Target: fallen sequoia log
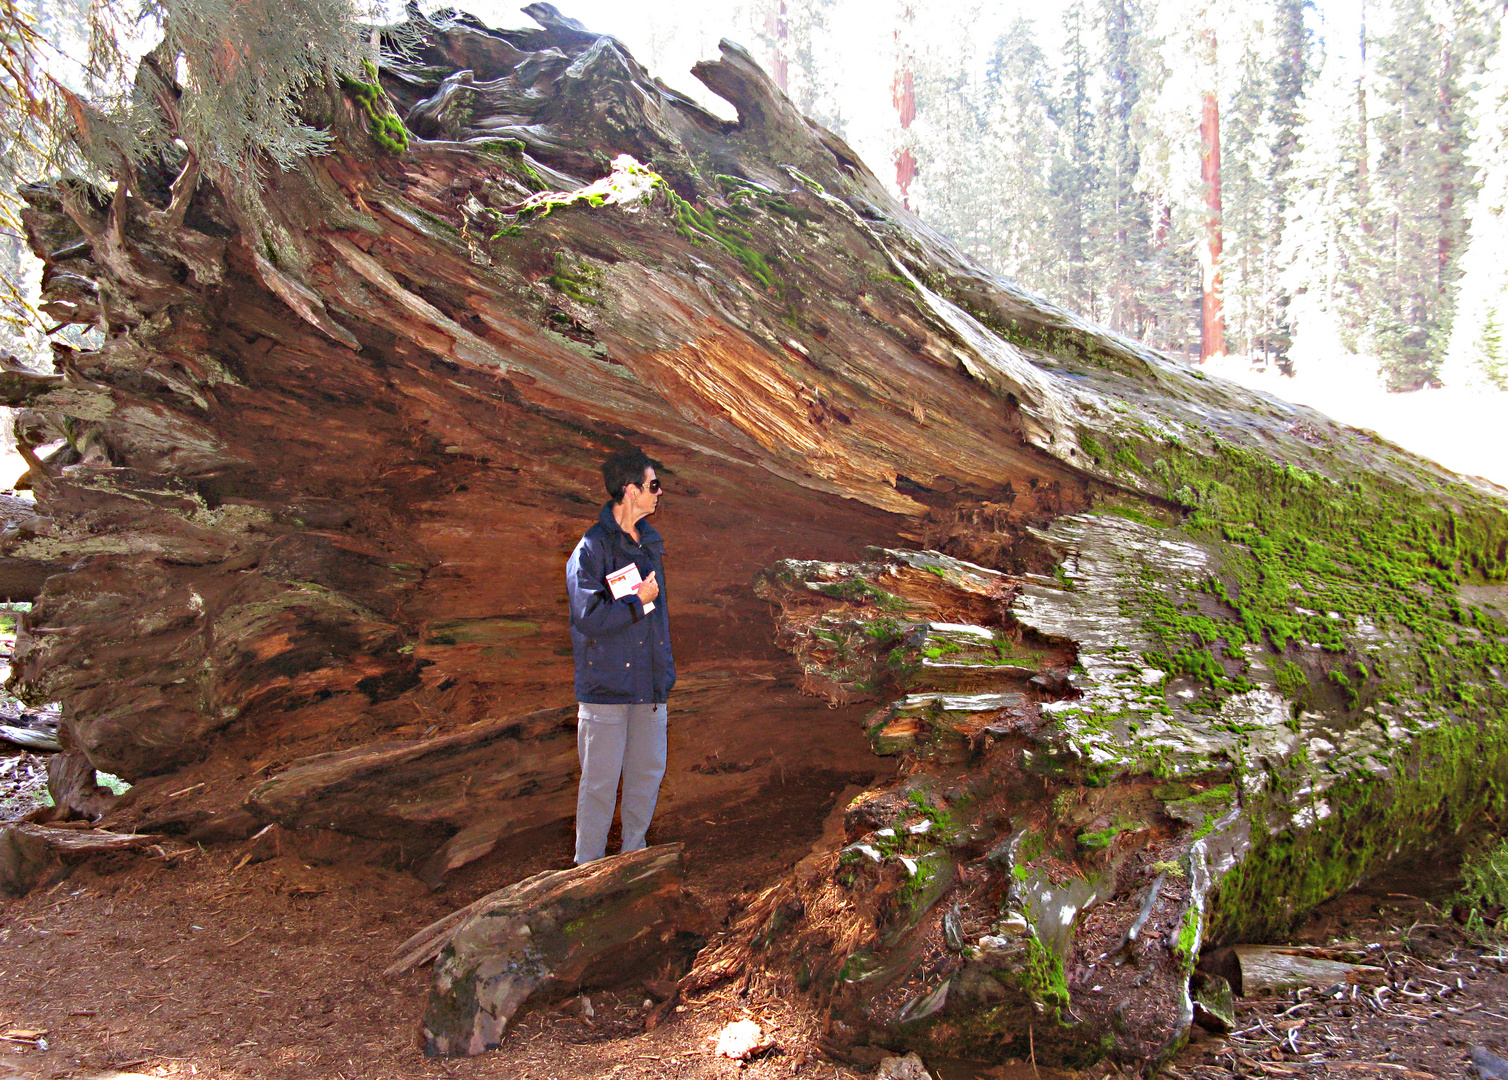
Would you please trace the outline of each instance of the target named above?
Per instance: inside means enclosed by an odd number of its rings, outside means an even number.
[[[53,566],[19,643],[13,686],[31,699],[64,702],[64,747],[137,784],[105,816],[108,826],[245,837],[271,821],[361,835],[433,877],[540,823],[571,818],[570,663],[560,568],[602,499],[594,469],[605,451],[636,443],[664,462],[668,584],[680,670],[661,829],[706,817],[698,811],[862,784],[833,843],[782,875],[699,957],[685,987],[765,977],[830,1014],[834,1039],[949,1053],[1156,1061],[1185,1036],[1194,1013],[1189,980],[1204,946],[1275,934],[1320,900],[1406,856],[1448,857],[1471,828],[1506,809],[1508,497],[1318,414],[1221,382],[1100,329],[973,266],[903,209],[839,138],[808,122],[735,45],[694,73],[738,112],[724,121],[653,80],[622,48],[535,4],[536,30],[491,31],[466,17],[412,21],[376,84],[311,90],[305,111],[335,137],[332,153],[259,175],[225,175],[194,154],[147,164],[108,192],[69,182],[27,188],[29,241],[44,261],[44,307],[57,321],[94,327],[91,346],[56,346],[62,385],[38,389],[20,426],[29,444],[68,443],[31,472],[44,529],[6,538],[1,555]]]

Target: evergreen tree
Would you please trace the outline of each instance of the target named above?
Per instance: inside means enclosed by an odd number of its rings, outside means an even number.
[[[1204,22],[1204,0],[1163,9],[1162,16],[1176,18],[1175,29],[1147,27],[1138,43],[1139,101],[1133,116],[1133,134],[1139,162],[1134,187],[1144,202],[1150,227],[1146,258],[1139,268],[1146,316],[1142,336],[1150,345],[1195,359],[1200,356],[1202,271],[1199,251],[1207,236],[1208,214],[1202,175],[1200,131],[1205,77],[1215,70],[1209,63],[1190,65],[1186,60],[1192,49],[1201,48],[1201,55],[1208,61],[1207,39],[1202,49],[1197,31]]]
[[[1053,292],[1064,258],[1050,224],[1057,215],[1049,179],[1058,141],[1050,101],[1052,73],[1029,21],[1019,19],[994,41],[978,79],[974,59],[966,51],[953,55],[945,67],[933,62],[919,66],[916,88],[918,142],[921,148],[920,169],[911,191],[914,207],[929,223],[951,237],[965,253],[982,264],[1033,289]]]
[[[974,256],[987,258],[986,227],[977,218],[986,190],[1001,180],[982,167],[980,141],[986,132],[965,56],[952,56],[947,63],[939,63],[937,57],[929,57],[930,63],[911,65],[916,116],[910,127],[917,155],[917,175],[909,191],[912,208]]]
[[[1105,48],[1099,72],[1103,89],[1096,124],[1096,185],[1092,201],[1092,220],[1088,228],[1089,264],[1101,290],[1093,315],[1113,329],[1141,339],[1153,326],[1153,312],[1147,301],[1153,286],[1147,275],[1152,248],[1152,212],[1147,200],[1137,188],[1141,156],[1134,124],[1142,93],[1142,63],[1145,59],[1145,15],[1136,0],[1099,0],[1098,18]]]
[[[1045,55],[1036,43],[1033,24],[1019,17],[995,43],[985,74],[981,134],[975,155],[979,174],[992,178],[984,184],[976,219],[987,232],[988,263],[1032,289],[1046,291],[1056,286],[1064,258],[1050,224],[1058,216],[1051,188],[1051,168],[1058,151],[1058,133],[1052,121],[1051,72]]]
[[[1508,248],[1508,34],[1499,32],[1493,55],[1476,96],[1476,133],[1470,161],[1478,170],[1480,188],[1470,210],[1470,241],[1461,259],[1458,301],[1447,357],[1446,381],[1458,384],[1485,382],[1508,391],[1508,356],[1504,353],[1502,330],[1508,319],[1508,262],[1503,257]]]
[[[1508,354],[1504,348],[1502,328],[1499,319],[1499,308],[1492,308],[1487,311],[1479,336],[1479,354],[1481,368],[1488,382],[1499,389],[1508,391]]]
[[[1378,155],[1369,183],[1372,223],[1366,308],[1370,341],[1391,389],[1406,390],[1437,383],[1452,324],[1461,253],[1467,236],[1466,210],[1477,186],[1466,160],[1471,131],[1467,91],[1486,59],[1492,33],[1486,11],[1465,0],[1436,5],[1419,0],[1395,0],[1391,32],[1380,40],[1378,111],[1371,128]]]
[[[1049,290],[1055,299],[1080,312],[1093,313],[1099,296],[1089,262],[1088,230],[1099,177],[1094,155],[1095,119],[1089,87],[1092,74],[1088,37],[1092,29],[1082,0],[1072,0],[1062,17],[1066,38],[1060,89],[1051,105],[1051,115],[1059,135],[1050,167],[1048,181],[1052,207],[1051,234],[1059,255],[1054,280],[1056,291]]]
[[[1034,39],[1034,26],[1020,18],[997,40],[986,73],[984,110],[985,136],[980,143],[981,165],[1001,181],[984,203],[981,219],[989,222],[994,266],[1037,291],[1055,290],[1064,278],[1063,267],[1067,259],[1052,224],[1060,215],[1052,187],[1053,162],[1058,158],[1060,136],[1052,117],[1052,74],[1046,57]]]
[[[0,120],[4,121],[6,139],[0,142],[0,349],[26,362],[41,350],[42,324],[33,309],[38,264],[23,238],[16,184],[41,174],[54,165],[61,145],[56,133],[55,101],[48,88],[65,82],[81,87],[88,81],[84,72],[72,70],[65,57],[87,50],[81,35],[87,32],[89,5],[85,0],[0,0]]]
[[[1266,298],[1270,291],[1271,252],[1266,225],[1270,221],[1267,152],[1263,121],[1267,80],[1264,59],[1253,41],[1247,43],[1236,66],[1233,90],[1223,118],[1222,171],[1225,288],[1228,347],[1231,352],[1247,355],[1253,364],[1266,363],[1269,345]]]
[[[1299,132],[1302,102],[1312,74],[1312,38],[1303,18],[1308,0],[1275,0],[1275,57],[1272,68],[1272,92],[1269,104],[1269,119],[1273,132],[1269,193],[1268,239],[1274,250],[1281,246],[1288,223],[1291,195],[1293,160],[1299,148]],[[1292,297],[1273,274],[1266,300],[1270,313],[1270,329],[1264,335],[1268,348],[1281,370],[1292,373],[1288,352],[1293,342],[1288,310]]]
[[[70,170],[101,182],[130,185],[145,162],[185,161],[185,143],[194,157],[190,172],[228,173],[292,164],[302,155],[323,150],[328,134],[306,124],[297,111],[302,92],[342,72],[360,77],[367,46],[351,0],[291,0],[278,4],[222,0],[152,0],[128,7],[122,0],[59,0],[27,10],[22,0],[0,0],[0,128],[8,136],[0,145],[0,226],[15,235],[16,183],[45,171]],[[28,292],[10,263],[0,267],[0,295],[14,304]],[[144,63],[126,47],[143,37],[160,39]]]
[[[1286,227],[1274,255],[1278,269],[1274,292],[1286,298],[1284,312],[1294,329],[1321,340],[1340,340],[1355,348],[1358,328],[1354,320],[1357,294],[1355,271],[1366,258],[1357,166],[1360,136],[1357,112],[1350,107],[1354,87],[1349,73],[1329,59],[1311,83],[1300,113],[1299,138],[1288,168]],[[1283,358],[1291,370],[1297,363],[1290,353]]]
[[[764,0],[755,13],[761,17],[755,27],[756,38],[762,47],[772,77],[804,114],[831,128],[841,125],[841,112],[829,74],[836,66],[827,37],[828,25],[836,0]]]

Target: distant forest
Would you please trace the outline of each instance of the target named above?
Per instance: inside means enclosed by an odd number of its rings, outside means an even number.
[[[1307,332],[1374,359],[1391,389],[1477,382],[1508,389],[1508,214],[1508,48],[1504,0],[1368,0],[1355,27],[1322,26],[1316,7],[1302,0],[1216,6],[1205,0],[1073,0],[1058,27],[1020,19],[993,39],[972,32],[982,6],[962,10],[951,28],[932,25],[947,8],[904,4],[895,8],[894,115],[887,163],[866,133],[852,130],[823,75],[824,30],[835,0],[772,0],[759,38],[771,65],[808,113],[853,140],[920,215],[988,267],[1122,333],[1191,359],[1225,351],[1289,371],[1296,335]]]

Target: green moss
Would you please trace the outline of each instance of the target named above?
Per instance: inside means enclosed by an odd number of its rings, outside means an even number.
[[[1232,784],[1226,783],[1213,786],[1190,797],[1187,801],[1192,804],[1203,805],[1216,804],[1228,804],[1234,801],[1236,794],[1236,787]]]
[[[695,243],[712,242],[739,260],[750,275],[767,289],[775,289],[777,282],[774,273],[764,255],[752,246],[753,234],[739,222],[735,215],[717,209],[699,210],[676,193],[666,184],[661,189],[666,197],[680,233]]]
[[[1228,940],[1282,932],[1313,905],[1375,871],[1398,851],[1428,850],[1433,840],[1501,817],[1508,780],[1508,691],[1500,674],[1508,669],[1508,626],[1496,612],[1459,602],[1459,586],[1508,578],[1508,514],[1475,488],[1446,482],[1414,488],[1385,474],[1355,472],[1333,476],[1223,444],[1154,443],[1151,434],[1136,455],[1141,477],[1187,511],[1179,531],[1214,554],[1211,574],[1194,584],[1141,567],[1125,594],[1121,613],[1144,628],[1156,643],[1140,660],[1152,667],[1199,682],[1203,692],[1179,711],[1216,713],[1226,698],[1270,681],[1294,706],[1294,727],[1303,709],[1352,712],[1341,733],[1377,709],[1377,727],[1413,729],[1378,752],[1388,774],[1382,779],[1356,764],[1365,755],[1345,754],[1346,766],[1310,764],[1301,748],[1285,760],[1266,760],[1266,786],[1245,789],[1255,832],[1251,854],[1225,879],[1208,928],[1212,939]],[[1323,767],[1324,805],[1311,807],[1318,818],[1267,833],[1261,824],[1292,815],[1291,794]],[[1089,702],[1063,716],[1092,739],[1097,729],[1135,734],[1135,711],[1102,717]],[[1201,797],[1232,804],[1237,792],[1225,785]],[[1208,813],[1192,834],[1195,840],[1213,829],[1219,813]],[[1221,724],[1244,741],[1255,721]],[[1113,686],[1139,706],[1132,684]],[[1111,656],[1134,674],[1136,662]],[[1135,767],[1152,766],[1132,750]],[[1336,767],[1357,771],[1335,777]]]
[[[547,186],[541,175],[535,170],[525,157],[526,146],[520,139],[472,139],[467,142],[468,149],[495,159],[515,178],[532,191],[539,192],[546,190]]]
[[[1028,940],[1025,961],[1017,976],[1019,984],[1032,1000],[1042,1005],[1048,1012],[1049,1016],[1060,1024],[1067,1024],[1063,1015],[1070,1006],[1070,995],[1061,958],[1041,942],[1034,932]]]
[[[932,827],[926,835],[931,843],[950,844],[959,836],[960,827],[955,812],[950,808],[939,805],[923,790],[912,790],[908,796],[908,803],[911,808],[933,823]]]
[[[1492,841],[1478,846],[1468,854],[1461,867],[1462,887],[1452,899],[1453,905],[1468,910],[1467,930],[1480,937],[1502,937],[1508,930],[1508,919],[1502,919],[1503,909],[1508,906],[1508,841],[1494,837]],[[1488,918],[1494,922],[1489,927]]]
[[[1356,709],[1359,699],[1359,690],[1343,670],[1335,669],[1328,672],[1328,679],[1343,691],[1348,708]]]
[[[542,279],[553,288],[579,303],[586,305],[601,306],[601,299],[594,293],[602,286],[603,274],[600,269],[585,261],[571,261],[564,252],[557,252],[554,259],[554,272]]]
[[[625,165],[621,158],[614,165],[614,176],[622,175],[635,182],[648,180],[650,189],[663,196],[670,210],[677,231],[696,244],[712,243],[737,259],[751,277],[766,289],[777,289],[778,281],[767,256],[754,245],[754,232],[744,223],[751,217],[754,207],[795,220],[804,220],[806,215],[783,199],[755,185],[732,177],[720,176],[719,181],[730,194],[730,206],[699,209],[680,196],[660,175],[635,161]],[[559,209],[580,204],[596,207],[607,205],[611,189],[600,183],[577,191],[556,193],[542,192],[531,199],[518,213],[519,220],[541,218]]]
[[[359,104],[366,115],[368,134],[379,148],[392,155],[400,155],[408,150],[409,136],[380,85],[378,69],[370,60],[363,59],[362,66],[367,81],[357,80],[343,74],[339,75],[339,84],[343,92]]]
[[[720,188],[728,198],[734,213],[745,217],[754,206],[797,222],[806,222],[812,217],[809,213],[794,206],[785,199],[761,185],[733,176],[718,174],[715,178]]]
[[[1398,749],[1391,765],[1391,778],[1385,782],[1369,776],[1344,776],[1324,795],[1331,817],[1322,829],[1254,831],[1252,852],[1223,880],[1210,928],[1210,940],[1240,940],[1290,930],[1317,903],[1356,884],[1398,851],[1425,851],[1489,820],[1500,820],[1508,806],[1508,733],[1498,721],[1486,719],[1473,723],[1447,723],[1434,730],[1417,733],[1408,747]]]
[[[1106,829],[1092,832],[1088,831],[1082,832],[1077,835],[1076,840],[1079,846],[1087,850],[1102,850],[1108,848],[1124,830],[1121,826],[1113,826]]]
[[[1173,946],[1174,954],[1186,971],[1191,971],[1198,959],[1198,948],[1200,939],[1201,917],[1198,908],[1191,903],[1185,910]]]
[[[905,607],[905,603],[898,597],[874,585],[862,577],[855,574],[840,581],[823,584],[818,591],[831,598],[858,603],[867,603],[885,609],[899,609]]]
[[[905,925],[913,925],[934,904],[949,883],[948,877],[943,873],[947,865],[946,859],[938,853],[930,852],[914,858],[916,870],[898,891],[897,896],[900,903],[906,911]]]
[[[881,618],[863,624],[863,632],[868,636],[883,644],[893,641],[902,636],[904,630],[896,620],[888,618]]]
[[[1406,671],[1386,671],[1359,658],[1339,665],[1340,675],[1326,677],[1355,708],[1385,693],[1391,685],[1423,684],[1438,698],[1446,688],[1439,647],[1449,640],[1454,664],[1482,676],[1508,659],[1502,625],[1485,613],[1464,613],[1455,600],[1455,586],[1470,578],[1500,580],[1508,570],[1508,523],[1496,508],[1443,507],[1385,481],[1341,483],[1237,449],[1222,446],[1215,454],[1165,456],[1153,471],[1168,488],[1169,496],[1192,507],[1185,528],[1221,542],[1225,563],[1200,588],[1230,611],[1228,617],[1213,617],[1189,602],[1178,606],[1167,598],[1167,582],[1147,570],[1128,612],[1140,618],[1163,647],[1147,661],[1204,681],[1219,695],[1249,690],[1243,646],[1257,645],[1281,656],[1292,647],[1312,647],[1338,655],[1348,654],[1356,620],[1383,620],[1416,638],[1422,646]],[[1296,664],[1278,670],[1285,692],[1302,690]]]
[[[1303,668],[1291,661],[1284,660],[1275,668],[1275,679],[1277,688],[1285,697],[1298,701],[1310,687],[1308,677]]]
[[[1164,528],[1170,523],[1166,520],[1160,519],[1141,508],[1120,502],[1102,504],[1094,508],[1091,513],[1103,515],[1111,515],[1124,518],[1152,528]]]

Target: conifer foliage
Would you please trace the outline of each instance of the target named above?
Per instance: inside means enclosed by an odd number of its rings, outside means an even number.
[[[140,188],[143,169],[174,162],[186,178],[290,167],[299,157],[325,149],[329,134],[309,122],[306,95],[313,88],[334,84],[341,74],[360,76],[367,38],[351,0],[297,0],[275,4],[225,0],[149,0],[139,8],[108,0],[0,0],[0,123],[11,138],[0,149],[0,229],[6,244],[0,266],[0,290],[14,336],[26,323],[23,275],[29,265],[20,252],[16,184],[59,169],[108,187]],[[136,45],[156,42],[143,63]]]
[[[1200,251],[1210,251],[1209,181],[1200,177],[1200,114],[1213,92],[1220,120],[1219,161],[1222,303],[1229,351],[1292,373],[1296,339],[1305,332],[1374,358],[1392,389],[1437,385],[1451,370],[1459,381],[1493,382],[1500,330],[1508,321],[1508,277],[1500,270],[1508,183],[1508,86],[1501,0],[1382,0],[1365,6],[1366,25],[1342,23],[1304,0],[1273,0],[1224,12],[1200,0],[1176,0],[1151,11],[1135,0],[1074,0],[1061,30],[1020,20],[986,50],[958,57],[959,69],[918,72],[934,91],[919,98],[918,127],[936,129],[939,110],[964,127],[948,141],[926,140],[916,183],[916,209],[986,264],[1117,330],[1193,359],[1199,357]],[[974,86],[962,71],[971,62],[987,71],[971,108],[959,102]],[[1211,76],[1206,69],[1194,29],[1219,42]],[[1302,362],[1321,363],[1312,344]]]

